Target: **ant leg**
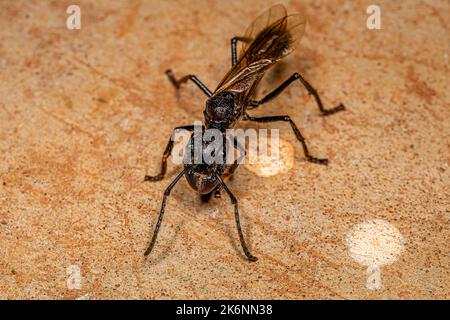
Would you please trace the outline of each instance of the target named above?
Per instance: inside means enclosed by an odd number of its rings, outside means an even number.
[[[238,159],[236,159],[232,165],[228,166],[227,165],[227,170],[222,174],[223,178],[228,178],[232,181],[234,171],[235,171],[245,157],[246,153],[245,149],[238,141],[236,136],[233,140],[234,148],[240,152]],[[215,191],[220,194],[220,189]],[[215,197],[219,197],[216,194]],[[228,158],[226,161],[228,162]]]
[[[177,89],[179,89],[181,84],[185,83],[189,80],[193,81],[208,97],[212,97],[212,92],[194,75],[187,75],[178,80],[175,77],[171,69],[167,69],[169,70],[166,70],[166,74],[168,77],[170,81],[175,87]]]
[[[345,106],[342,104],[330,109],[324,109],[323,105],[319,95],[315,89],[298,73],[294,73],[294,74],[279,86],[260,100],[254,100],[250,101],[249,107],[251,107],[247,109],[253,109],[260,105],[265,103],[271,100],[280,94],[284,90],[292,83],[298,79],[308,91],[309,95],[313,95],[315,99],[319,109],[321,113],[325,116],[333,114],[337,112],[345,110]]]
[[[282,121],[289,122],[297,138],[302,144],[303,150],[306,157],[309,162],[326,165],[328,164],[328,159],[323,159],[314,157],[310,155],[309,151],[304,138],[294,122],[293,122],[289,116],[279,116],[257,117],[253,117],[245,114],[243,119],[246,120],[258,122],[271,122]]]
[[[183,130],[181,129],[192,131],[194,130],[194,125],[187,125],[189,126],[184,126],[176,127],[173,131],[171,138],[170,138],[163,155],[161,165],[161,170],[159,174],[155,176],[151,176],[147,175],[144,177],[144,181],[159,181],[163,179],[167,169],[167,160],[170,155],[173,148],[174,142],[172,138],[174,134],[175,134],[177,130]]]
[[[164,214],[166,203],[167,196],[169,196],[171,191],[183,175],[184,175],[185,171],[183,170],[172,182],[166,189],[163,194],[163,199],[158,220],[154,229],[153,235],[150,243],[147,249],[144,254],[144,256],[146,256],[151,253],[152,250],[155,244],[156,240],[159,230]]]
[[[236,137],[235,136],[233,142],[234,144],[234,148],[240,152],[240,154],[239,158],[235,161],[234,162],[230,169],[229,173],[230,177],[234,172],[245,157],[246,153],[246,151],[244,147],[239,143]]]
[[[217,175],[218,179],[221,183],[222,187],[226,192],[230,198],[231,201],[234,206],[235,215],[235,219],[239,236],[241,245],[244,252],[248,260],[253,262],[258,260],[257,259],[257,258],[252,255],[248,249],[242,232],[240,223],[238,207],[238,203],[236,198],[233,194],[228,188],[221,177]]]
[[[234,66],[237,62],[237,42],[240,41],[246,43],[250,42],[252,40],[249,38],[236,36],[231,39],[231,52],[232,66]]]

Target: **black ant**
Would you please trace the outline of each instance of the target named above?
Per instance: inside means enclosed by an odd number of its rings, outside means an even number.
[[[243,37],[235,37],[231,39],[231,53],[232,67],[217,87],[213,93],[194,75],[188,75],[177,80],[171,70],[166,71],[167,76],[176,89],[189,80],[195,83],[208,97],[204,111],[205,125],[200,134],[206,129],[219,129],[224,135],[227,128],[232,128],[237,121],[241,119],[245,121],[264,122],[284,121],[289,123],[297,138],[301,142],[305,156],[309,162],[327,165],[328,160],[314,157],[309,152],[303,135],[289,116],[254,117],[248,114],[247,110],[253,109],[268,102],[277,96],[297,79],[315,99],[322,115],[329,115],[346,109],[343,104],[331,109],[325,109],[317,92],[299,73],[295,73],[278,87],[260,100],[252,100],[256,88],[266,71],[276,63],[294,50],[295,43],[300,39],[304,32],[306,21],[302,14],[287,15],[284,5],[275,5],[259,16],[250,26]],[[203,139],[193,133],[187,145],[186,151],[191,161],[185,161],[184,168],[171,183],[164,192],[161,209],[150,244],[144,255],[148,255],[153,249],[164,214],[167,198],[175,185],[184,175],[192,188],[202,195],[202,199],[207,200],[213,194],[219,198],[221,189],[227,193],[234,207],[235,219],[242,248],[248,260],[253,261],[257,260],[248,249],[241,229],[237,199],[225,183],[224,179],[235,171],[239,164],[238,159],[231,164],[221,163],[208,164],[204,162],[196,163],[192,161],[192,152],[194,148],[194,142],[195,138]],[[173,142],[171,138],[164,152],[161,167],[161,172],[155,176],[145,176],[145,181],[158,181],[163,179],[167,168],[167,159],[171,153],[173,146]],[[194,131],[194,125],[174,128],[174,132],[182,129]],[[201,142],[202,153],[208,148],[208,142]],[[242,49],[237,56],[237,41],[242,42]],[[235,140],[233,145],[242,150]]]

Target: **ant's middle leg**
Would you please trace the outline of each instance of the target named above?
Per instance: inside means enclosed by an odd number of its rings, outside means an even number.
[[[170,155],[174,145],[173,136],[178,130],[184,130],[193,131],[194,129],[194,125],[187,125],[189,126],[184,126],[176,127],[173,131],[173,132],[164,152],[162,159],[161,166],[161,170],[159,174],[155,176],[151,176],[147,175],[144,177],[144,181],[159,181],[163,179],[167,169],[167,160]]]
[[[244,120],[266,123],[269,122],[284,121],[290,123],[291,127],[295,134],[297,139],[302,143],[303,150],[306,157],[309,162],[326,165],[328,164],[328,159],[317,158],[310,155],[305,139],[296,125],[289,116],[279,116],[257,117],[253,117],[246,114],[243,119]]]
[[[181,84],[185,83],[189,80],[193,81],[208,97],[212,97],[212,92],[194,75],[187,75],[183,77],[178,80],[175,77],[171,69],[167,69],[169,70],[166,70],[166,74],[168,77],[170,81],[174,86],[177,89],[179,89]]]
[[[231,52],[232,66],[234,66],[237,62],[237,42],[240,41],[246,43],[250,42],[252,40],[249,38],[237,36],[236,36],[231,39]]]
[[[294,74],[279,86],[260,100],[251,100],[248,109],[253,109],[262,104],[266,103],[271,100],[277,96],[283,91],[292,83],[298,79],[308,91],[309,95],[313,95],[320,111],[324,116],[330,115],[335,113],[341,111],[345,110],[345,106],[342,104],[330,109],[324,109],[323,105],[319,95],[315,89],[298,73],[294,73]]]

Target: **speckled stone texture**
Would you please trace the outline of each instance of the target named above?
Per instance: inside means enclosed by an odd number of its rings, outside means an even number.
[[[163,73],[170,66],[178,76],[193,72],[213,90],[230,66],[230,37],[241,34],[256,16],[275,1],[77,1],[82,13],[82,30],[66,30],[66,8],[72,1],[0,1],[0,299],[25,299],[214,298],[449,299],[450,116],[449,69],[449,29],[450,3],[446,0],[377,1],[381,8],[382,30],[366,29],[367,7],[373,1],[284,1],[290,12],[303,11],[310,18],[300,47],[262,81],[259,97],[298,70],[317,88],[328,108],[342,101],[349,110],[330,117],[320,117],[314,101],[298,83],[272,102],[251,113],[255,115],[291,115],[307,138],[312,154],[331,159],[328,168],[306,162],[299,144],[286,124],[259,125],[246,123],[243,127],[281,128],[281,137],[295,146],[295,165],[289,172],[270,177],[261,177],[241,166],[228,184],[239,200],[243,229],[258,263],[248,263],[243,257],[235,227],[232,207],[226,196],[203,205],[184,180],[172,192],[155,250],[147,260],[143,256],[159,211],[163,191],[181,168],[170,163],[167,178],[157,183],[142,182],[145,174],[155,174],[172,128],[201,120],[205,97],[192,85],[187,85],[177,94]],[[404,241],[403,251],[381,268],[381,286],[367,288],[367,267],[349,254],[348,235],[364,234],[372,219],[390,225],[381,230],[397,229]],[[75,275],[70,271],[79,267],[82,283],[76,288],[68,284]],[[384,237],[374,248],[390,243]]]

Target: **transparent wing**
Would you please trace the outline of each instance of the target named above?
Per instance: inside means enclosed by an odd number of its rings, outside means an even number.
[[[303,15],[299,14],[288,15],[277,20],[259,32],[254,39],[246,48],[240,57],[244,61],[251,63],[257,60],[263,59],[272,59],[274,62],[282,58],[294,50],[296,45],[304,33],[306,21]]]
[[[247,31],[246,35],[251,36],[253,40],[246,44],[245,49],[239,56],[237,63],[227,74],[219,84],[215,91],[216,92],[227,90],[237,91],[241,92],[251,87],[254,81],[261,78],[263,72],[267,70],[271,65],[285,56],[294,50],[296,44],[303,34],[306,22],[305,17],[301,14],[295,14],[287,16],[284,6],[280,5],[276,5],[268,10],[257,18],[250,26]]]
[[[287,14],[286,8],[281,4],[278,4],[271,7],[259,15],[250,25],[247,29],[244,35],[244,38],[249,39],[249,42],[243,44],[239,56],[242,56],[250,44],[262,30],[276,21],[286,16]]]
[[[236,74],[228,80],[225,86],[223,86],[223,90],[238,92],[242,92],[250,88],[256,78],[258,78],[267,68],[271,66],[273,62],[267,58],[262,60],[256,61],[242,69]]]

